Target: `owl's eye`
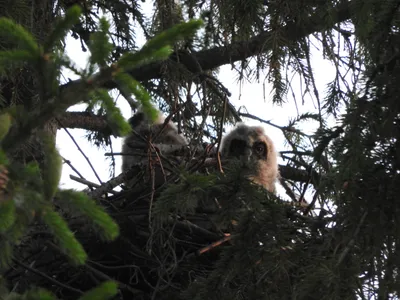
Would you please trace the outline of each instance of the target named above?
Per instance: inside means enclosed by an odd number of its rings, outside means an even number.
[[[258,156],[265,158],[267,153],[267,147],[265,143],[263,142],[256,142],[253,147],[253,149]]]
[[[244,154],[246,147],[246,142],[242,140],[237,139],[233,139],[230,145],[229,152],[230,156],[235,157],[239,157]]]

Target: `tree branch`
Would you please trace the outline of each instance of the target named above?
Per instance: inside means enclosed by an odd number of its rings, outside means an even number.
[[[85,112],[71,112],[67,111],[62,115],[58,117],[58,119],[62,125],[66,128],[70,128],[74,129],[75,128],[101,132],[104,134],[112,134],[112,130],[108,125],[106,119],[102,116],[98,116]],[[60,123],[58,128],[61,128]]]
[[[275,31],[266,31],[247,41],[234,42],[229,45],[191,53],[185,52],[174,53],[168,58],[183,65],[190,71],[196,74],[219,67],[226,64],[246,59],[257,54],[264,53],[270,50],[266,42],[273,37]],[[295,24],[289,24],[282,29],[282,40],[286,41],[290,44],[314,32],[320,31],[333,26],[350,18],[350,14],[349,3],[342,3],[332,10],[329,14],[329,18],[325,17],[327,12],[317,12],[303,23],[303,27]],[[93,121],[79,113],[67,112],[60,118],[67,128],[81,128],[89,130],[103,131],[108,129],[104,120],[99,117]],[[135,68],[129,71],[130,75],[137,80],[142,82],[161,77],[163,62],[155,62]],[[82,85],[82,80],[75,80],[60,86],[60,99],[71,98],[70,104],[74,104],[83,100],[82,94],[78,102],[72,94],[76,94],[76,86]],[[103,80],[96,81],[104,88],[111,89],[118,87],[111,77],[101,76]],[[104,72],[108,75],[109,72]]]
[[[299,182],[309,182],[311,177],[311,182],[314,186],[318,186],[320,179],[320,175],[319,177],[318,173],[313,170],[311,174],[308,171],[299,169],[294,167],[283,165],[279,165],[279,170],[280,174],[283,178]]]
[[[266,31],[247,41],[234,42],[229,45],[221,47],[215,47],[210,49],[189,53],[185,52],[173,53],[169,59],[183,65],[190,71],[194,73],[202,72],[216,68],[226,64],[246,59],[257,54],[264,53],[270,50],[266,42],[274,36],[275,31]],[[307,20],[300,27],[296,24],[289,24],[282,29],[282,40],[287,41],[288,45],[308,35],[331,27],[338,23],[348,20],[351,16],[349,3],[340,3],[329,13],[329,17],[326,17],[327,12],[317,12]],[[147,81],[151,79],[160,78],[162,74],[162,70],[163,62],[154,62],[134,69],[128,72],[132,77],[139,81]],[[106,81],[103,87],[110,89],[116,88],[115,82],[111,81]],[[61,87],[66,87],[72,83],[68,83]]]

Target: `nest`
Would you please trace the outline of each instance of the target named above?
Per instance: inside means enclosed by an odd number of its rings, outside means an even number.
[[[232,244],[231,233],[236,225],[234,218],[240,210],[247,209],[246,197],[252,197],[251,192],[258,193],[267,199],[272,198],[270,194],[243,180],[239,170],[221,172],[221,161],[209,147],[201,151],[183,148],[164,150],[168,155],[153,154],[130,170],[87,194],[100,202],[120,227],[120,235],[115,241],[107,243],[100,240],[83,218],[64,212],[65,219],[88,254],[87,265],[77,267],[72,265],[55,243],[44,225],[38,223],[33,225],[29,234],[15,250],[14,265],[4,274],[13,289],[21,292],[33,285],[48,289],[63,299],[76,299],[83,293],[97,286],[103,281],[114,280],[120,285],[118,299],[180,299],[181,292],[186,290],[198,278],[206,278],[215,267],[222,250]],[[115,187],[132,179],[134,183],[131,187],[118,192],[112,191]],[[214,186],[207,186],[207,175],[219,184]],[[291,218],[296,213],[289,209],[285,217]],[[241,187],[245,183],[246,188]]]

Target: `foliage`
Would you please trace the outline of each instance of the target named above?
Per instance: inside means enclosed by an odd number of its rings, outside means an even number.
[[[118,225],[98,204],[81,192],[62,190],[58,188],[62,167],[62,159],[55,146],[55,137],[45,127],[51,118],[63,112],[71,105],[81,102],[85,98],[67,99],[60,96],[58,86],[62,68],[68,68],[82,77],[81,82],[85,96],[91,96],[90,105],[104,106],[109,122],[118,134],[125,134],[129,132],[129,125],[122,117],[119,109],[112,100],[107,91],[98,87],[99,82],[107,78],[111,79],[144,60],[148,62],[165,58],[171,52],[165,51],[171,43],[195,31],[202,22],[192,22],[181,24],[157,38],[141,51],[135,62],[129,62],[122,58],[117,63],[118,67],[110,66],[109,58],[112,45],[108,41],[109,24],[104,17],[100,19],[99,31],[92,35],[90,47],[92,54],[87,70],[80,71],[75,68],[68,57],[57,47],[71,29],[79,20],[81,9],[77,6],[72,6],[57,24],[43,46],[36,40],[34,36],[21,25],[8,18],[0,18],[1,35],[9,42],[8,50],[0,51],[0,71],[15,69],[15,63],[21,66],[28,64],[40,74],[38,89],[39,93],[38,106],[33,110],[29,104],[17,106],[10,104],[1,110],[1,147],[4,152],[1,163],[7,168],[9,181],[6,192],[1,191],[0,199],[1,233],[0,244],[1,250],[0,269],[3,273],[13,261],[13,248],[24,239],[31,225],[39,222],[47,231],[52,233],[61,251],[76,265],[84,265],[87,259],[87,253],[54,204],[54,199],[58,201],[59,205],[77,211],[89,219],[104,240],[109,241],[115,240],[119,233]],[[24,164],[15,159],[15,149],[30,139],[32,134],[36,135],[40,143],[45,158],[41,162],[34,161]],[[117,293],[116,283],[106,282],[81,297],[83,299],[108,299]],[[4,293],[5,298],[11,297],[17,299],[55,299],[51,294],[43,290],[33,290],[21,295]],[[141,84],[125,77],[126,86],[135,86],[134,94],[138,96],[138,100],[149,98]],[[154,111],[148,100],[145,104],[149,113]],[[100,66],[100,75],[94,74]],[[8,161],[7,156],[13,158]]]
[[[117,294],[117,286],[110,279],[118,284],[118,298],[158,299],[394,299],[399,297],[399,159],[399,29],[400,23],[399,1],[363,0],[335,1],[179,1],[157,0],[152,18],[143,13],[140,1],[49,1],[55,6],[37,7],[21,1],[0,1],[0,73],[0,130],[1,144],[0,161],[9,171],[7,189],[0,194],[0,269],[7,282],[0,278],[0,294],[18,298],[53,298],[49,291],[30,289],[29,284],[42,286],[65,299],[110,297]],[[46,128],[52,119],[75,116],[65,110],[77,103],[86,103],[88,115],[104,120],[98,131],[89,135],[94,143],[110,145],[110,135],[122,136],[130,130],[109,90],[115,88],[133,109],[140,107],[153,121],[156,117],[155,104],[173,119],[196,147],[203,142],[220,142],[224,125],[250,118],[280,130],[285,140],[281,183],[291,204],[260,190],[243,178],[239,164],[220,172],[218,163],[207,165],[199,152],[185,153],[180,161],[149,149],[149,165],[141,166],[134,179],[139,183],[132,189],[117,193],[113,188],[122,181],[117,178],[89,193],[95,200],[82,193],[58,188],[61,158]],[[272,104],[286,106],[313,102],[315,109],[308,112],[301,111],[286,124],[276,124],[238,109],[229,101],[230,93],[219,80],[219,67],[230,63],[239,80],[264,80],[272,89]],[[62,49],[69,32],[91,53],[87,67],[80,71]],[[315,52],[334,66],[324,92],[320,89]],[[19,158],[17,150],[24,147],[33,152],[30,140],[38,138],[45,154]],[[79,79],[60,85],[62,69],[70,69]],[[167,182],[157,185],[156,175],[160,173]],[[305,133],[304,124],[313,126],[313,134]],[[143,33],[146,43],[141,47],[138,30]],[[82,128],[94,130],[91,122]],[[12,284],[11,294],[5,287]]]

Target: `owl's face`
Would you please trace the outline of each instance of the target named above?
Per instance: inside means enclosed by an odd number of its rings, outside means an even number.
[[[223,139],[223,144],[221,148],[221,153],[223,157],[230,158],[238,158],[242,160],[268,160],[268,151],[269,149],[268,144],[272,145],[272,141],[267,137],[261,127],[249,127],[244,125],[240,125]]]
[[[268,152],[266,143],[262,140],[258,141],[252,141],[241,139],[233,139],[230,144],[228,153],[227,158],[234,158],[232,157],[240,158],[246,160],[251,160],[252,156],[258,160],[266,160],[268,156]]]
[[[239,124],[237,127],[223,138],[221,146],[221,157],[227,159],[237,158],[243,163],[243,167],[248,171],[250,179],[261,185],[268,190],[273,191],[275,190],[275,182],[278,175],[277,155],[272,141],[265,133],[262,127],[253,126],[247,126],[243,124]]]

